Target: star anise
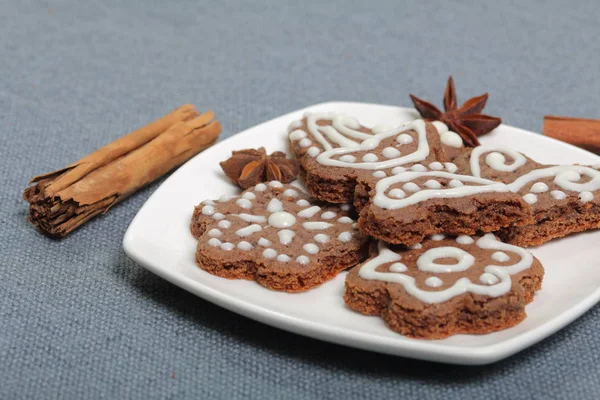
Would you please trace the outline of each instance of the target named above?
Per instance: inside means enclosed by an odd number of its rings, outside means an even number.
[[[443,101],[445,113],[430,103],[420,99],[411,94],[410,97],[413,102],[415,107],[424,119],[429,120],[438,120],[443,122],[448,125],[449,129],[459,134],[463,139],[467,146],[474,147],[480,144],[477,137],[486,134],[501,124],[502,120],[499,118],[486,115],[481,113],[486,104],[488,93],[469,99],[459,108],[457,108],[457,100],[455,88],[452,76],[450,76],[448,80]]]
[[[263,147],[256,149],[246,149],[232,152],[232,156],[227,160],[220,163],[220,165],[226,175],[235,183],[242,188],[245,189],[260,183],[275,180],[285,183],[295,180],[299,172],[299,167],[297,161],[286,158],[285,153],[278,151],[268,155]]]

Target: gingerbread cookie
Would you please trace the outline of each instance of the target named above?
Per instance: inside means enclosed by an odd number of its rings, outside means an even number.
[[[481,237],[460,236],[456,237],[434,236],[412,247],[388,245],[382,242],[372,246],[372,258],[352,269],[347,277],[344,299],[349,307],[364,314],[381,316],[391,329],[406,336],[424,339],[440,339],[456,334],[483,334],[504,329],[516,325],[526,317],[525,305],[533,300],[535,292],[541,288],[544,271],[539,261],[528,252],[519,247],[501,242],[491,233]]]
[[[368,240],[357,228],[356,221],[352,218],[350,205],[330,205],[312,202],[310,196],[294,186],[274,181],[267,184],[261,183],[243,192],[240,197],[222,196],[218,201],[207,200],[195,208],[191,224],[191,232],[198,240],[196,259],[199,266],[212,274],[231,279],[246,279],[253,280],[270,289],[291,292],[308,290],[334,277],[340,272],[355,265],[364,259],[367,252]]]
[[[521,246],[534,246],[570,234],[600,227],[600,172],[598,168],[578,165],[546,165],[540,164],[509,148],[493,146],[479,146],[455,160],[461,170],[477,179],[489,179],[505,184],[508,190],[519,195],[528,205],[531,222],[523,226],[508,226],[497,233],[504,241]]]

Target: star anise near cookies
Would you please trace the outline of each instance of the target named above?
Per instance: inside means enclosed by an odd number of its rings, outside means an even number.
[[[246,189],[259,183],[276,180],[284,183],[288,183],[296,179],[299,172],[299,167],[296,160],[288,159],[285,153],[278,151],[268,155],[263,147],[256,149],[246,149],[232,152],[232,156],[227,160],[220,163],[220,165],[226,175],[235,183],[242,188]]]
[[[457,101],[456,92],[452,76],[450,76],[447,83],[443,102],[445,111],[443,112],[430,103],[420,99],[411,94],[410,97],[413,102],[415,107],[424,119],[429,120],[438,120],[448,125],[449,129],[459,134],[467,146],[474,147],[480,144],[477,137],[486,134],[501,124],[502,120],[499,118],[487,115],[481,113],[486,104],[488,97],[488,93],[469,99],[459,108],[457,108]]]

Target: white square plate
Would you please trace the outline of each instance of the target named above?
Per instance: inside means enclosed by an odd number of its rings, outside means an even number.
[[[194,259],[196,242],[188,230],[193,208],[200,201],[238,192],[221,171],[218,163],[228,158],[233,150],[264,146],[268,152],[279,150],[287,152],[286,130],[289,123],[302,117],[305,111],[336,111],[356,116],[366,127],[380,124],[395,125],[418,117],[413,109],[362,103],[331,102],[317,105],[293,112],[254,127],[225,140],[193,158],[174,173],[158,188],[136,215],[124,237],[124,248],[128,256],[144,267],[167,280],[213,303],[250,318],[286,330],[326,341],[373,351],[433,361],[461,364],[486,364],[505,358],[547,337],[576,319],[600,300],[600,231],[588,232],[553,241],[531,250],[542,262],[546,271],[542,289],[527,308],[528,318],[516,327],[486,335],[459,335],[443,340],[428,341],[406,338],[388,329],[380,318],[361,315],[346,308],[342,298],[345,273],[319,287],[304,293],[292,294],[270,291],[252,281],[229,280],[210,275],[196,266]],[[540,162],[597,164],[600,158],[583,150],[537,134],[501,124],[493,133],[481,138],[483,144],[503,144],[525,153]]]

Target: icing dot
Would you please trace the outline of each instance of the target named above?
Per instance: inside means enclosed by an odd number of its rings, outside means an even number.
[[[256,195],[254,193],[250,192],[245,192],[242,196],[243,199],[253,200],[256,199]]]
[[[295,234],[296,233],[290,230],[285,229],[277,232],[279,239],[280,243],[284,245],[287,245],[291,243]]]
[[[465,235],[461,235],[456,238],[456,242],[460,244],[467,245],[474,243],[474,239],[473,239],[469,236]]]
[[[313,206],[308,208],[307,208],[297,213],[298,216],[304,218],[309,218],[313,217],[316,213],[320,211],[322,209],[318,206]]]
[[[445,235],[443,234],[435,234],[431,236],[430,239],[434,241],[440,241],[444,239],[445,237]]]
[[[417,250],[422,248],[422,244],[420,243],[419,243],[409,246],[410,249]]]
[[[548,185],[542,182],[538,182],[531,186],[531,188],[530,191],[534,193],[542,193],[548,191]]]
[[[262,254],[264,258],[272,259],[276,257],[277,256],[277,252],[273,249],[272,248],[268,248],[264,250]]]
[[[272,199],[271,199],[267,206],[267,211],[271,212],[272,213],[278,212],[283,210],[283,207],[281,201],[275,198],[274,198]]]
[[[302,138],[304,139],[300,140],[299,145],[304,148],[308,147],[312,145],[312,141],[311,140],[307,138]]]
[[[375,134],[381,133],[389,130],[393,128],[392,127],[388,125],[382,124],[378,125],[377,125],[371,128],[372,133]]]
[[[378,178],[383,178],[387,176],[385,172],[383,171],[376,171],[372,173],[372,176]]]
[[[219,197],[218,202],[226,202],[230,200],[231,200],[232,197],[228,195],[223,195]]]
[[[319,249],[317,245],[313,243],[309,243],[302,246],[303,250],[310,254],[317,254],[319,251]]]
[[[495,275],[486,272],[481,275],[480,275],[479,279],[481,283],[489,285],[493,285],[499,282],[499,280]]]
[[[351,240],[352,238],[352,233],[350,232],[343,232],[339,234],[338,239],[340,241],[344,243],[345,243]]]
[[[433,162],[428,165],[429,169],[434,170],[443,170],[444,167],[442,163],[438,162]]]
[[[276,258],[278,262],[287,262],[291,260],[291,259],[292,258],[287,255],[283,254],[279,254]]]
[[[393,167],[392,172],[391,170],[392,174],[396,175],[398,174],[406,171],[406,168],[404,167],[399,166],[394,168]]]
[[[216,213],[212,215],[212,218],[216,220],[221,220],[225,218],[225,215],[221,213]]]
[[[240,218],[246,222],[253,222],[266,223],[267,220],[264,216],[247,214],[246,213],[242,213],[237,215]]]
[[[299,128],[303,126],[303,122],[300,120],[296,120],[298,121],[294,121],[288,125],[288,132],[290,132]]]
[[[276,228],[285,228],[293,226],[296,222],[296,218],[290,213],[283,211],[279,211],[281,212],[276,212],[271,214],[268,219],[268,224]]]
[[[374,138],[368,138],[370,139],[363,140],[360,145],[360,149],[365,150],[370,150],[376,148],[379,142]]]
[[[266,190],[267,186],[263,183],[258,183],[254,188],[255,191],[261,192],[265,190]]]
[[[238,243],[237,248],[241,250],[250,250],[254,247],[249,242],[245,241],[242,241]]]
[[[507,254],[501,251],[496,251],[498,252],[494,252],[491,257],[494,261],[501,262],[505,262],[509,260],[510,258]]]
[[[322,219],[330,219],[335,218],[337,214],[335,212],[329,211],[325,211],[321,216]]]
[[[296,258],[296,262],[302,265],[304,265],[308,264],[310,260],[309,259],[307,256],[301,255]]]
[[[448,146],[456,148],[459,148],[463,146],[463,142],[461,137],[456,133],[451,131],[448,131],[441,134],[440,135],[440,139],[442,143]]]
[[[291,140],[299,140],[305,138],[307,135],[305,131],[300,130],[296,130],[292,132],[291,132],[289,136]]]
[[[390,265],[389,270],[391,272],[398,272],[398,273],[407,271],[407,267],[403,263],[397,262]]]
[[[412,182],[409,182],[405,184],[404,183],[403,188],[404,190],[410,192],[416,192],[420,190],[419,186],[416,184]]]
[[[439,121],[435,120],[437,121],[432,121],[432,123],[440,134],[448,131],[449,129],[447,125],[441,121]]]
[[[207,205],[203,207],[201,211],[203,215],[211,215],[215,213],[214,207],[210,206],[211,205]]]
[[[233,243],[227,242],[220,244],[220,248],[223,250],[228,251],[232,250],[235,247]]]
[[[351,155],[344,155],[339,158],[340,161],[349,163],[353,163],[356,161],[356,157],[355,157]]]
[[[427,180],[424,185],[429,188],[433,189],[437,189],[441,188],[441,184],[437,181],[433,180]]]
[[[401,144],[408,144],[414,141],[413,140],[413,139],[409,134],[403,133],[404,134],[400,134],[396,139],[397,142]]]
[[[227,229],[231,227],[231,222],[226,220],[222,220],[218,222],[218,227],[223,229]]]
[[[271,187],[276,188],[282,188],[283,186],[283,184],[281,182],[274,180],[270,182],[267,184]]]
[[[222,236],[222,232],[218,229],[214,228],[214,229],[209,230],[207,234],[208,234],[209,237],[218,237]]]
[[[389,191],[389,196],[400,199],[405,197],[406,195],[406,194],[403,190],[398,188],[395,188]]]
[[[215,202],[212,200],[205,200],[201,202],[201,204],[206,205],[215,205]]]
[[[332,224],[326,222],[322,222],[318,221],[319,222],[307,222],[303,223],[303,227],[308,230],[323,230],[333,226]]]
[[[460,181],[456,179],[453,179],[449,181],[448,185],[453,188],[456,188],[464,186],[464,184]]]
[[[412,166],[409,168],[413,171],[418,172],[423,172],[427,170],[428,169],[424,166],[420,164],[416,164]]]
[[[375,154],[371,153],[366,153],[362,158],[363,161],[366,162],[373,162],[378,161],[378,157]]]
[[[523,196],[524,201],[528,203],[529,204],[535,204],[537,201],[537,196],[534,194],[530,193]]]
[[[444,165],[449,172],[452,173],[456,172],[458,168],[457,167],[454,163],[449,162],[445,162]]]
[[[557,190],[553,190],[552,192],[551,190],[551,195],[554,199],[559,200],[563,200],[567,197],[565,193],[563,191]]]
[[[341,217],[337,220],[337,221],[341,223],[352,223],[355,221],[352,218],[345,216]]]
[[[241,198],[236,201],[236,204],[240,207],[245,209],[249,209],[253,206],[252,205],[251,201],[247,199]]]
[[[237,236],[241,236],[243,237],[248,236],[254,233],[262,230],[261,226],[257,224],[253,224],[243,228],[239,229],[235,232]]]
[[[301,199],[296,202],[296,203],[298,206],[305,207],[310,205],[310,204],[307,200],[303,199]]]
[[[272,242],[262,237],[258,240],[258,245],[265,247],[271,246],[272,244]]]
[[[318,147],[312,146],[307,150],[307,154],[312,157],[315,157],[320,154],[320,150]]]
[[[387,147],[382,150],[382,155],[388,159],[395,158],[401,155],[401,152],[395,148],[393,147]]]
[[[292,189],[286,189],[283,193],[284,196],[292,197],[296,197],[298,196],[298,192],[296,190]]]
[[[590,201],[593,200],[594,196],[593,195],[590,191],[583,191],[579,194],[579,198],[581,202],[585,203]]]
[[[318,243],[326,243],[330,241],[330,237],[328,235],[322,234],[316,234],[313,239]]]
[[[343,204],[339,207],[344,211],[349,211],[351,209],[351,205],[349,204]]]
[[[443,285],[443,281],[440,278],[436,277],[430,277],[426,279],[424,283],[428,286],[431,287],[439,287]]]
[[[208,244],[213,247],[217,247],[221,245],[221,241],[219,239],[215,238],[212,238],[208,240]]]

